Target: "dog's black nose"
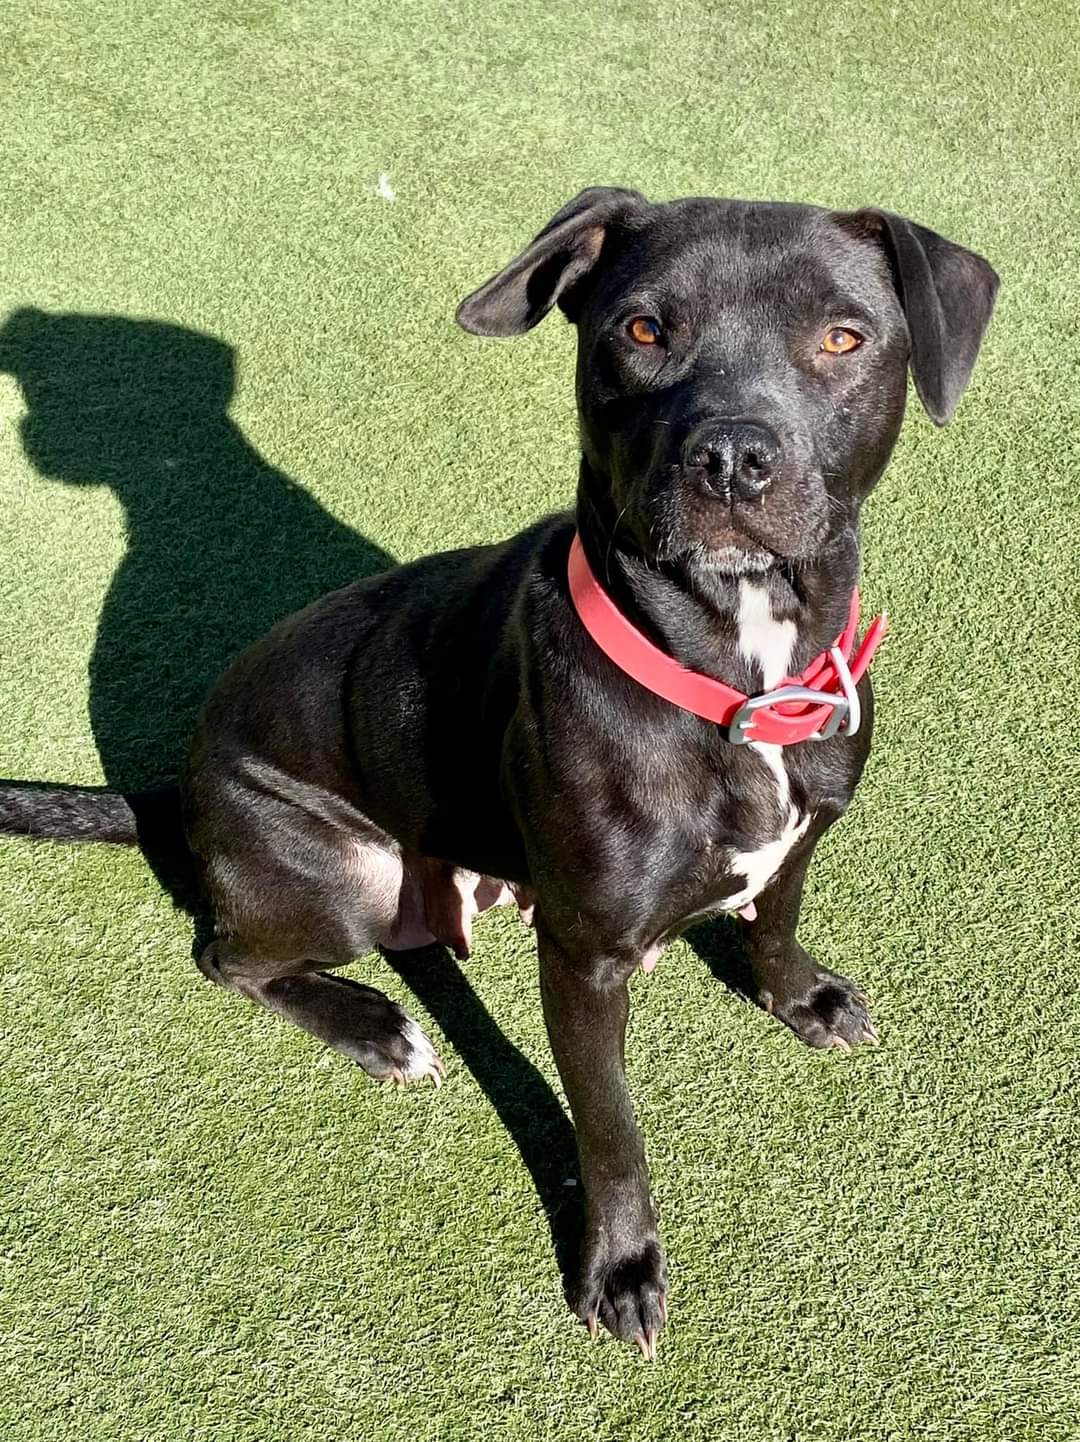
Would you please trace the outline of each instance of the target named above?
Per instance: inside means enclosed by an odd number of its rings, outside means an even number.
[[[777,437],[767,426],[752,420],[723,418],[709,421],[693,430],[684,447],[684,461],[688,467],[703,471],[705,481],[709,488],[725,499],[753,500],[763,495],[771,483],[780,458],[780,446]]]

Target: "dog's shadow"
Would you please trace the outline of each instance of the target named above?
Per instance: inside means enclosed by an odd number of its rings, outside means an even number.
[[[41,475],[72,485],[109,485],[124,509],[128,545],[103,604],[89,671],[91,725],[108,787],[126,792],[173,782],[179,774],[199,705],[227,662],[279,619],[332,589],[392,566],[394,557],[332,516],[310,494],[252,447],[227,413],[236,380],[233,348],[212,336],[160,321],[23,309],[11,314],[0,330],[0,370],[16,376],[28,405],[20,431],[26,454]],[[568,1118],[541,1072],[504,1036],[448,951],[428,948],[392,957],[393,967],[431,1013],[484,1091],[518,1148],[546,1212],[560,1269],[566,1282],[581,1233],[577,1190],[565,1185],[576,1173],[574,1136]],[[172,825],[141,830],[142,850],[159,879],[202,931],[205,923],[182,848],[176,847]]]
[[[686,940],[715,978],[734,994],[753,1005],[758,1006],[758,989],[754,982],[742,926],[729,914],[719,914],[691,926],[685,934]]]

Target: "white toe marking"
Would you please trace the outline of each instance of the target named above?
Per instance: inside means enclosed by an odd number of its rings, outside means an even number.
[[[409,1047],[409,1057],[403,1070],[406,1081],[412,1081],[431,1074],[438,1074],[438,1057],[431,1043],[423,1031],[411,1018],[407,1018],[403,1030],[403,1035]]]

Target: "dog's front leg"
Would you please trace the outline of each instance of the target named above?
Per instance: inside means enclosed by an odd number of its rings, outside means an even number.
[[[610,959],[573,955],[546,931],[541,920],[538,927],[543,1008],[552,1049],[573,1112],[585,1198],[586,1228],[579,1275],[573,1299],[574,1308],[595,1337],[599,1323],[625,1341],[637,1344],[646,1357],[654,1358],[656,1337],[666,1317],[666,1263],[659,1244],[642,1137],[635,1121],[624,1070],[624,1040],[629,1008],[627,983],[633,967]]]
[[[787,859],[783,867],[756,899],[756,917],[746,927],[749,956],[760,1003],[810,1046],[847,1048],[860,1042],[877,1042],[864,995],[848,979],[819,965],[796,939],[804,880],[816,843],[832,817],[820,820]]]

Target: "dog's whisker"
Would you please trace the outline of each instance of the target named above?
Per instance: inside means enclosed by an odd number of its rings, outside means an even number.
[[[605,554],[604,568],[605,572],[605,577],[610,585],[611,580],[610,571],[610,558],[619,524],[629,507],[627,503],[619,513],[611,529]]]

